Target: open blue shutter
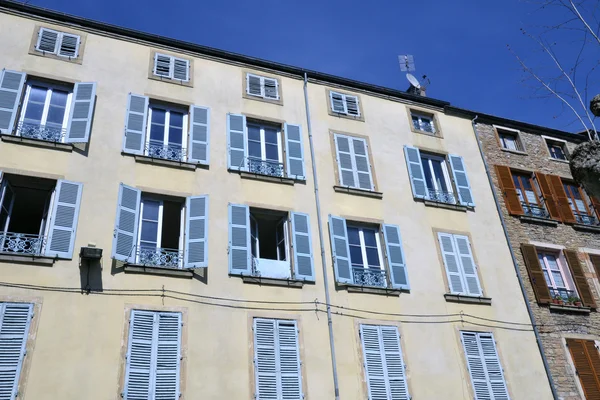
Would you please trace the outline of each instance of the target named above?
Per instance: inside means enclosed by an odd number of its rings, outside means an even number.
[[[112,247],[112,258],[125,262],[134,262],[135,258],[134,247],[137,238],[138,224],[140,208],[141,191],[135,188],[120,183],[119,189],[117,209]]]
[[[463,158],[459,155],[448,155],[450,163],[454,180],[458,194],[460,204],[467,206],[474,207],[475,205],[469,180],[467,175]]]
[[[251,275],[251,263],[250,228],[249,207],[246,205],[229,204],[229,274]]]
[[[161,313],[158,313],[158,328],[156,344],[156,361],[154,385],[154,395],[151,399],[170,400],[179,400],[180,364],[181,353],[180,349],[182,321],[181,323],[181,313]]]
[[[152,387],[154,375],[152,368],[153,360],[155,357],[155,351],[156,343],[154,339],[155,323],[155,317],[156,313],[148,311],[132,310],[130,320],[128,347],[126,358],[125,387],[123,397],[126,400],[141,400],[152,399]]]
[[[509,397],[503,373],[503,369],[500,362],[496,347],[496,344],[492,333],[477,333],[479,340],[488,380],[494,399],[501,400],[509,400]]]
[[[149,98],[146,96],[137,95],[130,93],[128,99],[128,106],[126,115],[125,134],[123,145],[123,152],[134,154],[143,154],[144,146],[144,139],[146,131],[148,110]]]
[[[329,227],[335,276],[337,282],[344,283],[352,283],[353,281],[350,257],[349,243],[347,235],[347,231],[346,220],[340,217],[329,215]]]
[[[301,126],[285,123],[284,127],[286,148],[286,167],[287,177],[302,180],[306,179],[302,136],[301,131]]]
[[[255,397],[257,400],[268,399],[278,399],[278,384],[281,373],[277,368],[276,347],[276,320],[268,319],[255,318],[253,327],[254,333],[254,363],[256,387]]]
[[[420,152],[417,148],[409,146],[404,146],[405,157],[406,159],[408,171],[414,198],[422,198],[424,199],[428,197],[427,186],[426,187],[425,177],[421,161]]]
[[[62,180],[58,180],[56,187],[53,208],[51,212],[48,240],[46,255],[64,258],[72,258],[77,226],[78,217],[82,193],[83,184],[79,183]]]
[[[295,321],[287,320],[279,320],[276,322],[277,328],[277,341],[278,369],[280,372],[280,382],[281,392],[279,398],[289,400],[303,400],[302,387],[302,382],[298,341],[298,330]]]
[[[66,141],[72,143],[83,143],[88,142],[91,128],[96,94],[96,83],[75,83],[71,108],[69,115],[66,137]]]
[[[208,248],[207,244],[208,234],[208,196],[194,196],[186,198],[186,214],[185,237],[185,268],[198,268],[207,266]]]
[[[12,134],[13,131],[19,105],[21,99],[26,76],[25,72],[20,72],[3,69],[0,75],[0,133],[7,134]]]
[[[228,114],[227,119],[228,145],[228,168],[232,170],[246,170],[247,145],[246,118],[244,115]]]
[[[478,276],[477,269],[472,252],[470,242],[467,236],[459,235],[454,235],[454,239],[456,244],[457,255],[459,257],[467,293],[473,296],[482,296],[482,291]]]
[[[303,213],[293,212],[291,215],[292,237],[295,274],[296,279],[303,279],[311,281],[315,281],[314,261],[313,259],[310,220],[308,214]]]
[[[396,225],[389,225],[383,225],[383,230],[386,248],[386,252],[392,287],[406,290],[410,289],[402,243],[400,231],[399,227]]]
[[[19,385],[19,381],[23,360],[25,355],[30,323],[33,313],[33,305],[25,303],[0,303],[0,399],[15,400],[17,397]]]
[[[460,263],[457,252],[453,235],[446,233],[438,232],[438,238],[449,285],[450,292],[454,294],[466,294],[465,287],[461,271]]]
[[[209,108],[192,105],[190,108],[190,126],[188,156],[188,161],[206,165],[209,165],[209,138],[210,116]]]

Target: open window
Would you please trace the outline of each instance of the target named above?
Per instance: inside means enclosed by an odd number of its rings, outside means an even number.
[[[339,92],[333,91],[329,91],[330,109],[333,114],[349,116],[350,117],[360,117],[361,115],[359,100],[358,96],[351,95]]]
[[[525,152],[525,149],[521,141],[520,136],[520,132],[517,130],[506,128],[499,127],[495,127],[498,142],[501,148],[510,151]]]
[[[586,194],[581,186],[574,182],[562,179],[562,182],[565,193],[576,223],[585,225],[594,226],[600,225],[600,222],[596,214],[600,211],[598,200],[591,197]]]
[[[515,171],[512,171],[512,177],[516,190],[516,192],[524,212],[527,215],[542,218],[550,218],[549,212],[544,205],[538,180],[534,174]]]
[[[82,189],[82,184],[61,180],[54,180],[11,174],[0,174],[0,253],[15,255],[36,256],[47,256],[63,258],[72,258],[75,237]]]
[[[265,210],[250,208],[250,217],[251,247],[253,260],[252,271],[253,275],[284,279],[291,278],[291,265],[289,253],[290,249],[290,225],[287,213],[266,211]]]
[[[568,161],[568,153],[566,143],[566,141],[561,140],[547,137],[543,136],[546,145],[551,159],[563,161]]]
[[[427,113],[420,111],[414,110],[410,110],[411,122],[414,130],[420,132],[435,135],[439,132],[438,131],[435,118],[433,114]]]

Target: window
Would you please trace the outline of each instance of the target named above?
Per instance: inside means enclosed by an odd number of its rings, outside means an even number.
[[[72,88],[67,85],[60,85],[31,81],[27,85],[18,127],[16,134],[20,136],[56,142],[64,142],[68,119],[68,112],[72,98]]]
[[[503,369],[500,362],[496,348],[496,343],[492,333],[469,332],[461,331],[461,338],[473,389],[474,390],[475,400],[494,399],[509,399],[509,395],[503,373]]]
[[[291,213],[254,208],[243,205],[229,204],[229,227],[230,247],[229,252],[230,274],[235,275],[250,276],[266,278],[304,280],[314,281],[314,272],[309,215],[296,212]]]
[[[112,251],[112,258],[130,264],[173,269],[207,267],[207,249],[206,244],[208,232],[207,225],[207,219],[208,201],[207,196],[192,196],[185,199],[148,193],[143,193],[138,189],[121,184],[119,191],[118,209]]]
[[[568,160],[566,146],[566,142],[558,140],[555,140],[544,137],[549,152],[552,159],[567,161]]]
[[[19,384],[23,361],[25,356],[31,320],[33,317],[33,304],[23,303],[0,303],[0,354],[2,354],[2,369],[0,375],[2,379],[0,382],[0,393],[4,399],[16,399],[19,392]]]
[[[180,373],[182,317],[181,313],[136,310],[132,310],[129,322],[128,346],[126,359],[125,382],[122,397],[126,400],[158,398],[168,400],[176,400],[180,398]]]
[[[47,179],[0,173],[0,252],[12,255],[43,256],[66,258],[70,259],[72,256],[82,189],[82,184],[61,180],[56,181]]]
[[[555,252],[539,249],[538,250],[537,255],[547,285],[553,298],[560,297],[566,300],[578,296],[573,283],[564,259],[560,256],[560,252]]]
[[[536,217],[549,218],[549,214],[548,212],[542,203],[538,187],[532,174],[528,174],[513,172],[512,175],[513,182],[520,202],[525,214]]]
[[[37,41],[35,47],[36,50],[45,54],[52,54],[70,59],[78,58],[81,40],[79,35],[62,32],[46,28],[40,28]]]
[[[329,92],[331,110],[333,113],[347,115],[347,116],[358,117],[361,115],[360,110],[358,97],[350,95],[332,91]]]
[[[279,83],[277,79],[264,77],[248,73],[246,75],[246,93],[249,95],[271,100],[278,100],[280,96],[279,95]]]
[[[176,80],[183,82],[188,82],[190,79],[190,61],[186,59],[176,57],[159,53],[155,53],[154,58],[154,65],[153,72],[155,76]]]
[[[253,319],[255,392],[254,398],[258,400],[279,399],[302,400],[304,397],[302,383],[301,363],[298,342],[298,328],[295,320],[282,320],[258,318]]]
[[[247,124],[248,142],[248,166],[249,172],[267,175],[284,177],[283,150],[280,126],[258,122],[249,121]]]
[[[573,183],[565,182],[563,180],[563,185],[569,205],[577,222],[586,225],[597,225],[599,224],[598,220],[594,214],[594,210],[583,190],[580,186]]]
[[[409,394],[398,328],[393,326],[381,326],[360,324],[360,334],[363,352],[365,373],[367,383],[369,400],[387,399],[402,400],[408,400],[412,397]]]
[[[387,287],[386,272],[383,263],[383,258],[381,252],[380,236],[377,228],[355,225],[347,225],[348,242],[350,251],[350,260],[353,272],[354,283],[359,285]]]
[[[412,110],[410,111],[412,123],[415,130],[424,132],[432,134],[436,134],[436,127],[434,117],[432,114],[427,114]]]
[[[370,157],[368,151],[367,139],[338,134],[334,134],[334,138],[336,147],[336,157],[338,166],[339,182],[341,186],[372,191],[376,190],[375,189],[371,173],[371,168]]]
[[[423,168],[428,195],[428,199],[445,203],[455,204],[456,202],[453,188],[450,179],[447,165],[445,157],[421,152],[421,161]]]
[[[188,129],[188,114],[187,110],[158,103],[150,103],[148,111],[148,115],[149,121],[146,136],[146,144],[144,154],[151,157],[177,161],[186,161],[186,153],[187,139],[184,134]]]
[[[600,356],[598,352],[598,346],[594,340],[590,340],[566,338],[566,342],[572,361],[574,365],[576,374],[583,390],[586,399],[592,399],[600,396],[600,383],[597,377],[600,376]]]
[[[460,235],[438,232],[438,239],[447,276],[450,293],[469,296],[481,296],[483,295],[475,262],[469,238],[464,235]]]
[[[500,146],[504,149],[516,151],[523,152],[525,151],[520,139],[518,131],[508,130],[509,129],[496,128],[497,133]]]

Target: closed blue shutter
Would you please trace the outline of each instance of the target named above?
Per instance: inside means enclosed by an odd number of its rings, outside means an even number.
[[[359,189],[370,190],[374,190],[374,187],[371,175],[371,167],[368,154],[368,148],[366,140],[361,138],[351,138],[353,149],[355,165],[355,171]]]
[[[438,238],[449,285],[450,292],[454,294],[467,294],[464,283],[461,268],[453,235],[446,233],[438,232]]]
[[[76,83],[74,87],[73,99],[69,116],[66,137],[66,141],[72,143],[81,143],[88,142],[92,123],[92,118],[94,109],[96,93],[96,83]]]
[[[183,82],[188,82],[190,79],[190,64],[189,60],[178,58],[173,58],[173,79],[177,80],[181,80]]]
[[[181,328],[182,326],[180,313],[158,313],[158,329],[156,343],[156,360],[154,386],[154,395],[153,399],[159,400],[178,400],[180,395],[179,385],[180,379],[180,360]]]
[[[0,303],[0,399],[7,400],[14,400],[18,397],[19,381],[23,360],[25,356],[27,341],[29,333],[30,322],[33,315],[33,305],[25,303]]]
[[[207,260],[208,256],[208,248],[207,244],[208,236],[208,196],[193,196],[186,199],[186,214],[185,237],[185,268],[193,268],[206,267],[208,264]]]
[[[482,296],[482,291],[478,276],[477,269],[472,252],[470,242],[467,236],[459,235],[453,235],[456,245],[457,254],[459,258],[463,275],[467,293],[473,296]]]
[[[67,57],[71,59],[77,58],[79,53],[80,37],[76,35],[65,33],[60,33],[60,45],[58,51],[58,55],[63,57]]]
[[[258,96],[262,97],[263,96],[262,89],[263,85],[261,83],[261,77],[255,75],[249,74],[247,74],[247,93],[254,96]]]
[[[493,335],[489,333],[461,332],[461,339],[463,346],[469,372],[475,395],[475,400],[509,400],[509,397],[504,378],[502,368],[500,364]]]
[[[353,154],[350,147],[350,137],[337,134],[335,135],[336,155],[338,165],[340,186],[358,187],[355,176],[355,170],[353,158]]]
[[[387,380],[389,387],[389,400],[410,400],[405,372],[404,362],[399,338],[398,328],[390,326],[380,326],[379,329],[380,330]]]
[[[249,206],[243,205],[229,204],[229,274],[251,275],[251,258],[249,214]]]
[[[347,231],[346,220],[340,217],[329,215],[329,227],[333,262],[336,281],[340,283],[352,283],[353,281],[350,257],[349,243],[347,235]]]
[[[276,321],[274,320],[255,318],[253,327],[254,333],[254,362],[256,389],[255,397],[257,400],[268,399],[279,399],[278,392],[280,372],[277,368],[276,343]]]
[[[12,71],[4,69],[0,75],[0,133],[12,135],[19,105],[22,95],[26,74],[23,72]]]
[[[247,141],[246,118],[244,115],[228,114],[227,119],[228,145],[228,168],[232,170],[245,170],[247,169],[245,164],[247,155]]]
[[[502,367],[498,355],[494,338],[491,333],[478,333],[478,337],[481,347],[483,359],[486,368],[487,376],[494,400],[509,400],[508,390],[507,389]]]
[[[287,320],[277,320],[277,342],[278,366],[281,391],[279,398],[288,400],[303,400],[302,387],[302,382],[298,341],[298,329],[295,321]]]
[[[44,53],[57,53],[57,44],[59,40],[59,32],[45,28],[40,28],[38,34],[38,38],[35,49]]]
[[[303,279],[311,281],[315,281],[314,263],[312,249],[312,241],[310,225],[310,220],[308,214],[293,212],[291,215],[292,233],[293,253],[293,259],[296,279]]]
[[[152,369],[155,356],[154,346],[155,313],[148,311],[132,310],[130,320],[128,349],[126,359],[125,386],[123,396],[125,400],[148,400],[153,398],[151,390],[154,376]]]
[[[138,225],[140,207],[141,191],[135,188],[120,183],[119,189],[117,209],[112,247],[112,258],[120,261],[133,263],[135,259],[134,246],[137,239]]]
[[[427,186],[426,187],[425,177],[421,161],[420,152],[417,148],[409,146],[404,146],[405,157],[406,159],[408,171],[414,198],[420,198],[424,199],[428,197]]]
[[[82,191],[83,184],[79,183],[62,180],[58,180],[56,187],[53,208],[51,212],[48,240],[46,255],[64,258],[72,258],[77,226],[79,210],[81,201]]]
[[[406,290],[410,289],[404,254],[401,237],[400,230],[397,225],[387,225],[383,225],[383,230],[386,248],[386,252],[392,287]]]
[[[333,112],[338,113],[347,113],[345,105],[344,96],[345,95],[331,91],[330,92],[330,96],[331,108]]]
[[[209,108],[192,105],[190,108],[190,126],[188,156],[188,161],[206,165],[209,165],[209,158],[210,112]]]
[[[286,170],[288,178],[292,178],[300,180],[306,180],[305,171],[305,167],[301,126],[285,123],[284,127],[286,147]]]
[[[144,151],[144,139],[146,132],[148,109],[149,98],[146,96],[135,95],[130,93],[128,99],[128,106],[126,115],[125,134],[123,145],[123,152],[141,155]]]
[[[460,204],[467,206],[474,207],[475,205],[470,184],[466,171],[464,161],[462,157],[457,155],[448,155],[457,191]]]

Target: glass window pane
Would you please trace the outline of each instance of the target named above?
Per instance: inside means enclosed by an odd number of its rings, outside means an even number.
[[[140,241],[140,248],[154,250],[158,248],[156,242],[148,242]],[[142,257],[147,260],[152,255],[146,255],[146,257]]]
[[[537,204],[537,199],[535,194],[533,191],[527,190],[526,192],[526,196],[529,203],[535,205]]]
[[[249,140],[253,140],[260,141],[260,129],[258,126],[252,125],[248,125],[248,138]]]
[[[30,102],[45,103],[46,98],[47,94],[47,88],[38,87],[36,86],[32,86],[30,90],[28,101]]]
[[[350,244],[360,245],[359,230],[358,228],[352,227],[347,227],[347,231],[348,239]]]
[[[64,120],[65,112],[65,107],[51,106],[49,108],[47,119],[47,123],[53,124],[57,124],[62,125]]]
[[[43,111],[44,105],[42,104],[35,103],[29,102],[27,105],[24,119],[28,122],[35,122],[40,123],[42,118]]]
[[[286,259],[286,248],[284,240],[277,245],[278,247],[278,260],[283,261],[287,260]]]
[[[366,247],[367,246],[377,247],[376,236],[376,231],[371,229],[363,229],[363,233]]]
[[[363,265],[362,252],[360,246],[351,245],[350,247],[350,251],[351,261],[352,264]]]
[[[545,280],[548,286],[549,287],[553,287],[552,282],[551,282],[549,274],[547,270],[543,270],[544,274]]]
[[[163,143],[164,139],[164,125],[161,125],[152,123],[150,129],[150,138],[153,140],[157,141],[161,144]]]
[[[156,108],[152,108],[152,117],[151,122],[153,123],[165,125],[165,119],[166,111],[162,109]]]
[[[265,142],[268,143],[277,144],[277,130],[276,130],[272,128],[264,128],[265,134]]]
[[[546,254],[545,258],[549,268],[552,270],[559,270],[559,267],[555,256],[550,254]]]
[[[266,158],[267,160],[278,161],[279,159],[279,154],[277,145],[268,144],[265,146],[266,154]]]
[[[253,141],[249,141],[248,155],[252,157],[261,158],[261,146],[260,142]]]
[[[51,95],[50,104],[55,106],[64,107],[66,106],[68,96],[68,92],[64,91],[57,90],[53,90]]]
[[[159,209],[160,204],[156,201],[149,201],[147,200],[143,202],[143,219],[153,220],[154,221],[158,221]]]
[[[433,183],[433,178],[430,170],[429,163],[427,158],[422,158],[422,165],[425,177],[426,184],[428,189],[433,190],[435,190],[435,187]]]
[[[420,129],[420,125],[419,118],[417,116],[413,115],[412,117],[413,127],[418,130]]]
[[[562,287],[562,288],[566,287],[560,271],[552,271],[554,281],[557,287]]]
[[[184,116],[182,113],[171,111],[170,114],[170,121],[169,123],[171,127],[177,127],[182,128],[183,126],[183,122]]]
[[[168,140],[170,144],[173,144],[181,146],[182,144],[183,132],[182,128],[178,128],[176,127],[170,126],[169,133],[169,138]]]
[[[142,224],[142,230],[141,234],[140,239],[144,241],[155,242],[157,241],[158,223],[159,222],[143,221]]]
[[[379,254],[377,248],[371,248],[371,247],[366,249],[367,257],[367,261],[369,266],[380,266]]]
[[[442,164],[440,160],[431,160],[435,176],[435,179],[438,186],[438,189],[442,191],[447,192],[448,190],[445,180],[444,173],[443,174]]]

